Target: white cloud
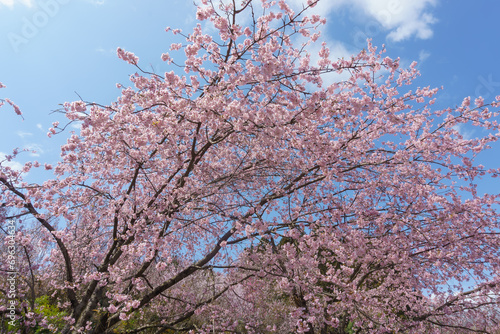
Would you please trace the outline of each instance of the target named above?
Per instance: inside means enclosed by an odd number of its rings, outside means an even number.
[[[334,1],[329,0],[325,1],[326,0],[320,0],[310,11],[316,14],[326,15],[331,11],[339,8],[343,3],[348,1],[344,0]],[[296,11],[301,9],[305,7],[307,4],[307,0],[289,0],[289,3],[293,6]]]
[[[35,143],[31,143],[26,145],[23,148],[29,151],[30,156],[35,157],[37,157],[44,153],[44,150],[43,150],[41,145]]]
[[[429,58],[431,54],[425,50],[421,50],[419,53],[419,63],[423,63],[425,60]]]
[[[100,47],[94,50],[97,51],[95,52],[105,55],[111,55],[109,54],[115,55],[116,53],[116,49],[111,49],[113,48],[107,49]]]
[[[16,132],[18,136],[24,139],[25,137],[32,136],[33,134],[29,132],[18,131]]]
[[[401,41],[414,36],[421,39],[427,39],[433,36],[433,31],[431,27],[437,20],[428,9],[436,5],[438,0],[368,0],[340,0],[336,1],[320,1],[313,11],[324,16],[331,12],[346,6],[350,6],[354,11],[362,13],[373,21],[365,21],[365,30],[373,29],[373,23],[377,23],[388,32],[387,38],[394,41]],[[303,6],[306,0],[289,0],[298,8]]]
[[[330,59],[335,60],[344,58],[345,59],[350,59],[352,55],[358,53],[353,49],[349,49],[346,45],[339,41],[327,40],[327,44],[330,50]],[[341,73],[333,72],[326,74],[322,75],[322,78],[324,86],[328,86],[334,83],[344,81],[350,79],[350,74],[348,71],[344,71]],[[315,66],[319,58],[318,53],[320,49],[320,45],[316,44],[315,47],[311,51],[311,63]]]
[[[410,0],[395,0],[391,1],[381,0],[356,0],[357,4],[362,6],[365,12],[376,20],[386,29],[390,31],[387,37],[395,41],[400,41],[409,38],[414,35],[418,38],[425,39],[432,37],[433,32],[430,26],[437,21],[432,14],[426,11],[428,7],[436,5],[436,0],[422,0],[418,1]]]
[[[473,138],[474,130],[467,130],[464,124],[458,124],[451,127],[455,130],[465,139],[468,140]]]
[[[11,8],[16,4],[21,4],[28,7],[32,7],[34,3],[34,1],[32,0],[0,0],[0,5],[3,5],[8,7]]]
[[[75,122],[71,124],[71,127],[78,130],[81,130],[82,126],[82,122]]]
[[[13,9],[14,5],[20,4],[30,8],[34,6],[36,4],[36,0],[0,0],[0,6],[3,5]],[[100,6],[105,4],[105,0],[86,0],[91,4]]]
[[[6,156],[6,154],[2,152],[0,152],[0,163],[4,166],[10,167],[12,169],[18,171],[22,170],[23,166],[21,163],[14,161],[7,161]]]

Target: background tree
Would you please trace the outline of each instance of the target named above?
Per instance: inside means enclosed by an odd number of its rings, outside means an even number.
[[[489,315],[498,302],[500,252],[498,195],[478,194],[474,181],[483,176],[497,176],[499,171],[474,164],[474,157],[499,138],[497,115],[488,108],[498,108],[500,97],[487,106],[480,97],[472,104],[468,97],[455,109],[433,110],[435,88],[406,87],[418,74],[414,64],[402,70],[397,59],[386,58],[372,46],[349,59],[332,60],[327,45],[323,45],[314,64],[306,50],[319,36],[317,29],[325,20],[306,12],[319,1],[309,0],[303,10],[295,13],[285,1],[242,1],[217,4],[203,0],[196,17],[207,25],[198,24],[189,35],[173,30],[184,42],[170,47],[186,53],[182,65],[166,52],[161,59],[184,70],[182,76],[173,71],[161,75],[141,70],[137,56],[118,48],[118,56],[140,70],[130,77],[134,87],[123,87],[120,98],[107,106],[81,100],[63,105],[68,122],[81,122],[81,132],[72,135],[61,149],[62,160],[52,168],[55,176],[42,184],[26,184],[21,175],[41,165],[36,162],[26,164],[21,172],[0,164],[1,203],[24,218],[26,226],[37,227],[48,255],[40,279],[49,284],[66,322],[63,333],[85,333],[193,331],[203,333],[218,331],[330,333],[440,332],[447,328],[492,333],[498,325]],[[458,126],[467,122],[485,130],[485,137],[466,139],[459,133]],[[348,72],[348,79],[323,86],[324,74]],[[472,314],[482,316],[480,323],[456,322],[455,318]],[[267,308],[280,317],[276,324],[270,324],[265,312],[253,312]],[[203,32],[215,28],[218,33],[210,35]],[[301,45],[298,36],[309,38]],[[50,133],[58,133],[57,123]]]

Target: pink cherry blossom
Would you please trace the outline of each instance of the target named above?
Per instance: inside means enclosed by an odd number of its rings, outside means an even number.
[[[121,48],[117,48],[117,54],[120,59],[124,60],[130,64],[137,65],[139,58],[132,53],[127,51],[125,51]]]
[[[15,103],[10,100],[10,99],[7,98],[3,100],[7,101],[6,102],[12,106],[16,114],[22,116],[22,113],[20,109]]]
[[[308,51],[319,35],[318,25],[325,20],[307,12],[294,13],[291,1],[248,0],[215,6],[213,1],[203,1],[196,18],[206,21],[195,26],[189,35],[172,29],[183,40],[170,48],[184,51],[177,56],[162,54],[167,69],[163,75],[139,71],[138,57],[118,47],[118,57],[135,66],[130,85],[118,85],[120,95],[107,105],[78,101],[63,103],[66,120],[48,130],[51,137],[75,120],[82,124],[78,133],[69,133],[57,165],[44,164],[46,181],[37,183],[30,177],[42,163],[24,161],[15,169],[20,149],[0,160],[0,225],[17,243],[19,309],[30,315],[19,321],[20,331],[30,332],[33,326],[59,333],[107,333],[142,330],[208,333],[220,332],[277,333],[451,333],[457,329],[493,333],[498,330],[500,283],[499,194],[480,194],[477,181],[500,175],[499,166],[482,166],[476,158],[500,138],[498,102],[477,98],[473,107],[468,97],[459,106],[439,110],[433,105],[438,89],[411,85],[419,74],[414,63],[404,69],[398,58],[392,60],[368,41],[366,50],[345,59],[334,59],[325,42],[320,50],[317,65]],[[66,318],[56,323],[37,308],[43,301]],[[344,80],[325,85],[325,75],[344,72]],[[463,128],[476,129],[474,138],[465,138]],[[0,244],[4,255],[9,253],[9,238]],[[0,281],[2,292],[10,289],[6,276]],[[311,36],[303,45],[294,37],[300,34]],[[1,307],[9,302],[3,293]],[[319,2],[308,0],[308,7]]]

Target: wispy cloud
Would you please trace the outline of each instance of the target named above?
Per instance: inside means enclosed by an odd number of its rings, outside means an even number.
[[[30,8],[36,5],[36,0],[0,0],[0,9],[2,5],[7,7],[12,8],[16,5],[19,4]],[[105,4],[105,0],[85,0],[89,3],[95,5],[103,5]]]
[[[29,151],[30,156],[35,157],[37,157],[44,153],[44,150],[43,150],[41,145],[35,143],[31,143],[26,145],[23,148]]]
[[[34,1],[32,0],[0,0],[0,5],[3,5],[13,9],[14,5],[19,4],[29,7],[32,7],[34,3]]]
[[[453,129],[457,131],[463,138],[467,140],[472,139],[474,134],[474,130],[472,130],[466,129],[465,125],[463,124],[458,124],[453,126]]]
[[[437,5],[437,0],[422,0],[418,1],[412,0],[395,0],[391,1],[383,0],[339,0],[337,1],[320,1],[314,9],[316,13],[326,16],[329,12],[337,10],[343,7],[350,6],[354,11],[362,13],[385,29],[387,33],[387,38],[394,41],[400,41],[408,39],[414,36],[420,39],[427,39],[433,36],[432,25],[438,21],[429,9]],[[303,6],[307,0],[290,0],[295,6]]]
[[[16,132],[18,136],[24,139],[26,137],[32,136],[33,134],[29,132],[18,131]]]
[[[100,47],[98,48],[97,48],[94,50],[98,53],[106,55],[111,55],[109,54],[115,55],[116,53],[116,48],[114,49],[111,48],[107,49]]]
[[[78,130],[81,130],[82,126],[82,122],[75,122],[71,124],[71,127]]]
[[[91,3],[95,5],[103,5],[105,2],[105,0],[90,0]]]
[[[421,50],[419,53],[419,63],[423,63],[425,60],[429,58],[431,54],[425,50]]]

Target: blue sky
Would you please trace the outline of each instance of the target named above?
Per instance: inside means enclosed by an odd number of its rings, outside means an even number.
[[[37,154],[26,154],[20,159],[54,163],[59,157],[59,146],[64,142],[65,134],[49,139],[46,134],[53,121],[64,121],[63,114],[51,113],[64,102],[78,100],[80,95],[84,100],[109,105],[119,94],[116,83],[127,84],[129,75],[136,69],[116,57],[117,46],[136,53],[143,68],[152,68],[160,74],[169,68],[159,59],[162,53],[168,51],[173,36],[163,30],[168,26],[182,28],[187,32],[194,24],[195,5],[188,0],[0,0],[0,81],[8,87],[0,90],[0,98],[10,98],[23,109],[24,121],[7,106],[0,109],[0,155],[11,152],[14,147],[37,149]],[[385,44],[390,57],[400,57],[405,65],[417,60],[422,75],[415,84],[420,86],[445,87],[438,97],[436,108],[453,107],[465,97],[482,95],[487,101],[500,94],[500,28],[498,24],[499,2],[495,0],[470,1],[462,0],[323,0],[316,10],[327,17],[328,23],[323,32],[324,38],[329,44],[332,56],[345,57],[362,49],[368,36],[372,38],[375,45]],[[500,167],[500,145],[480,156],[481,162],[491,167]],[[498,193],[499,184],[488,183],[483,189]],[[479,135],[472,129],[463,128],[470,136]],[[296,5],[304,0],[288,0]]]

